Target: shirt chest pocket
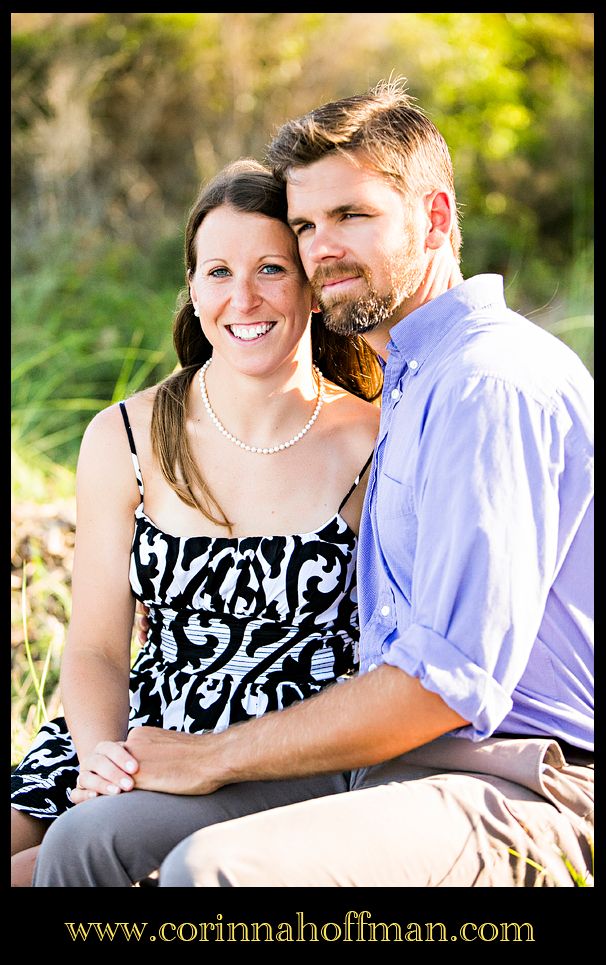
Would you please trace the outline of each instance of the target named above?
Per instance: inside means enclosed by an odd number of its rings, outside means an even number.
[[[399,588],[407,600],[411,602],[412,586],[412,577],[417,538],[417,519],[414,492],[412,485],[398,480],[389,474],[390,465],[386,462],[377,481],[376,502],[377,509],[376,522],[383,556],[391,572],[397,579]]]
[[[377,508],[379,518],[395,518],[402,517],[415,512],[415,502],[412,482],[407,479],[407,472],[403,465],[402,452],[396,451],[392,445],[386,450],[377,480]]]

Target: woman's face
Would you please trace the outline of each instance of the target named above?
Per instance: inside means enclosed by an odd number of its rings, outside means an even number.
[[[199,227],[195,239],[197,258],[196,268],[190,279],[190,292],[194,307],[198,309],[203,332],[213,348],[213,354],[248,375],[270,374],[286,361],[294,358],[304,334],[308,333],[311,307],[311,292],[299,260],[295,236],[286,224],[261,214],[240,212],[227,204],[209,212]]]

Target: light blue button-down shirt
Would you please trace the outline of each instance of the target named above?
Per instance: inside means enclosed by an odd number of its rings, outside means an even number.
[[[501,276],[483,275],[469,279],[409,315],[391,330],[383,393],[381,423],[360,532],[358,574],[361,673],[385,662],[405,670],[471,723],[456,733],[477,741],[496,732],[549,735],[590,750],[593,744],[593,380],[577,356],[556,338],[506,307]]]

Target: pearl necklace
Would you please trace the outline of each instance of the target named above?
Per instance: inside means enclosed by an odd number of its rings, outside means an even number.
[[[318,392],[316,404],[313,414],[302,430],[286,442],[267,448],[251,446],[238,439],[221,424],[210,404],[205,383],[205,373],[212,360],[212,356],[200,369],[198,374],[201,393],[204,406],[212,422],[225,438],[245,451],[261,454],[272,454],[286,449],[292,446],[302,438],[309,430],[317,419],[324,402],[324,377],[316,365],[311,366],[318,380]]]

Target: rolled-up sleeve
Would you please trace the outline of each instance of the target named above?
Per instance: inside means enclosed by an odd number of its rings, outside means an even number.
[[[535,398],[504,379],[483,375],[471,376],[434,399],[425,412],[411,479],[398,478],[397,446],[385,455],[383,470],[392,485],[408,485],[413,497],[410,517],[391,515],[380,536],[392,582],[396,612],[395,626],[384,642],[382,660],[418,678],[425,688],[440,695],[450,707],[471,723],[471,739],[480,740],[494,732],[512,707],[512,693],[525,670],[545,609],[546,599],[554,577],[558,551],[559,482],[564,462],[565,414],[551,399]],[[411,572],[402,572],[402,541],[414,541]],[[397,588],[409,586],[408,599]]]

